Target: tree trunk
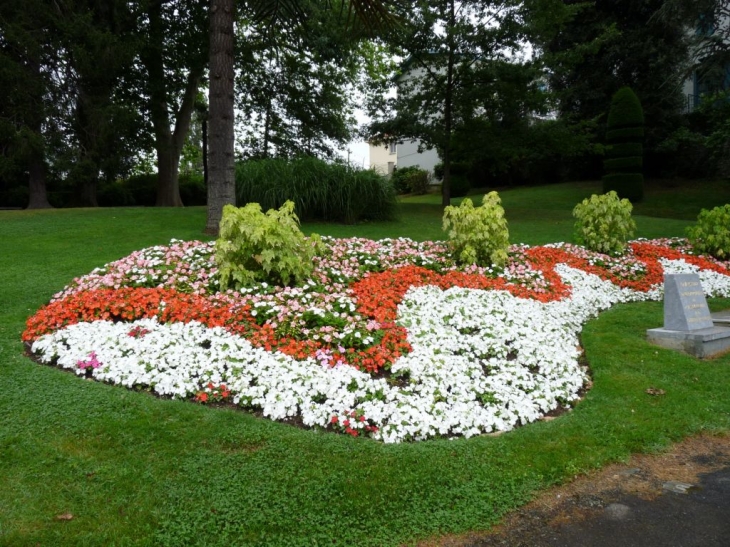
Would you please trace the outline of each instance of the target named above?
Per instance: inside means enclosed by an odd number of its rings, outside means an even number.
[[[34,209],[53,208],[49,202],[47,197],[45,173],[46,173],[42,151],[34,151],[29,162],[29,196],[28,209]]]
[[[209,177],[208,166],[208,115],[206,111],[206,117],[202,121],[202,158],[203,168],[204,184],[207,190]]]
[[[186,85],[180,106],[173,112],[174,129],[170,128],[169,93],[164,62],[164,31],[162,21],[161,2],[153,2],[149,5],[148,14],[150,21],[149,44],[143,52],[142,59],[149,74],[150,96],[150,112],[155,134],[155,144],[158,160],[158,182],[156,206],[178,207],[183,205],[180,195],[178,175],[180,157],[185,138],[188,133],[198,87],[204,71],[204,66],[192,67],[188,75]]]
[[[91,86],[84,78],[80,78],[78,86],[77,103],[75,114],[74,125],[80,147],[80,156],[72,169],[73,178],[76,180],[77,204],[82,207],[98,207],[97,194],[99,175],[99,164],[97,160],[99,156],[99,141],[100,121],[98,115],[99,109],[105,98],[102,91],[94,97],[88,88],[94,89],[98,91],[102,89],[101,85]],[[107,92],[107,98],[111,93],[110,88]]]
[[[455,54],[456,54],[456,46],[454,43],[452,32],[456,24],[455,17],[455,7],[454,0],[450,0],[448,6],[449,10],[448,33],[449,50],[448,54],[447,73],[444,107],[444,137],[443,156],[444,176],[442,186],[442,206],[446,207],[450,205],[451,193],[451,165],[452,120]]]
[[[28,126],[37,138],[31,140],[28,145],[29,197],[27,208],[34,209],[53,208],[48,200],[46,182],[45,145],[44,138],[42,133],[43,113],[42,107],[40,106],[28,113],[29,117]],[[40,79],[40,64],[35,62],[29,62],[30,67],[33,71],[33,75]],[[43,105],[41,96],[36,96],[37,104]]]
[[[81,206],[86,207],[98,207],[97,193],[98,183],[98,175],[97,177],[85,179],[81,184],[79,195]]]
[[[179,161],[180,153],[176,154],[171,142],[157,146],[158,179],[157,188],[156,206],[167,207],[179,207],[183,206],[179,190]]]
[[[223,207],[227,204],[235,204],[234,127],[234,30],[235,0],[210,0],[210,44],[209,125],[209,173],[206,234],[218,234]]]

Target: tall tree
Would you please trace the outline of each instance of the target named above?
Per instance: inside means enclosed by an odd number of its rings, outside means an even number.
[[[234,157],[233,153],[234,143],[234,24],[236,9],[236,0],[210,0],[210,45],[209,128],[210,132],[209,151],[208,210],[205,233],[217,234],[224,204],[235,204]],[[395,0],[343,0],[340,5],[347,14],[347,23],[359,21],[369,30],[385,26],[392,18],[387,6]],[[248,3],[256,13],[256,20],[276,25],[282,16],[293,15],[301,19],[305,6],[303,0],[252,0]]]
[[[552,24],[558,24],[571,13],[559,2],[539,2],[542,12],[535,11],[532,3],[513,0],[423,0],[415,3],[410,24],[400,38],[400,46],[408,56],[397,79],[397,95],[389,100],[385,110],[377,103],[370,112],[375,121],[370,130],[382,139],[417,140],[426,148],[436,148],[443,164],[442,206],[450,205],[451,194],[451,174],[456,135],[491,118],[506,127],[514,117],[527,121],[527,112],[523,106],[529,103],[538,111],[544,109],[533,100],[543,95],[534,93],[539,75],[535,60],[523,56],[524,43],[537,31],[546,32],[548,24],[534,25],[526,18],[532,14],[544,16],[554,8],[550,17]],[[505,81],[521,84],[506,90]]]
[[[136,53],[130,38],[131,15],[125,2],[118,0],[67,0],[59,14],[59,27],[70,69],[67,76],[66,91],[73,97],[70,124],[71,135],[75,142],[67,160],[69,176],[76,188],[76,203],[85,206],[97,206],[97,189],[102,171],[109,180],[118,175],[125,161],[133,152],[129,148],[140,122],[133,106],[119,96],[118,90],[123,84],[124,74],[130,71]]]
[[[691,55],[688,68],[695,73],[702,88],[709,92],[730,88],[730,0],[666,0],[659,13],[658,20],[666,24],[682,24],[695,31],[691,34]]]
[[[138,35],[143,42],[141,48],[141,58],[145,71],[141,79],[144,90],[144,107],[148,110],[153,128],[155,149],[157,154],[158,184],[156,206],[181,206],[178,176],[180,156],[189,128],[197,94],[205,71],[208,53],[206,13],[204,4],[197,0],[141,0],[141,10],[139,14]]]
[[[658,15],[667,0],[595,0],[594,4],[584,9],[551,40],[543,45],[555,61],[550,68],[550,87],[559,94],[559,111],[561,116],[577,120],[600,119],[603,127],[611,98],[620,87],[629,86],[635,91],[645,108],[647,149],[651,150],[677,126],[682,103],[681,90],[690,37],[687,21],[662,19]],[[583,48],[580,58],[571,57],[569,53]],[[568,5],[579,5],[583,0],[563,0]],[[603,36],[597,43],[596,36]]]
[[[54,44],[49,44],[49,36],[55,35],[52,12],[45,3],[34,0],[10,0],[0,4],[0,68],[0,86],[6,93],[5,98],[0,104],[0,126],[2,126],[4,164],[18,162],[27,174],[29,193],[28,208],[46,208],[51,207],[47,197],[46,182],[47,167],[46,156],[46,118],[52,106],[49,95],[52,84],[52,74],[57,65]]]
[[[312,13],[301,27],[275,28],[260,32],[253,26],[240,25],[237,33],[246,35],[245,47],[238,53],[236,89],[237,108],[245,119],[237,141],[244,146],[244,155],[257,157],[286,156],[305,154],[327,157],[333,155],[333,143],[343,145],[352,140],[355,128],[354,110],[365,67],[369,65],[369,57],[364,58],[360,53],[364,46],[343,29],[330,10],[319,10]]]
[[[235,204],[234,123],[234,36],[235,0],[211,0],[210,9],[210,66],[209,101],[208,182],[207,221],[204,232],[217,235],[224,205]]]

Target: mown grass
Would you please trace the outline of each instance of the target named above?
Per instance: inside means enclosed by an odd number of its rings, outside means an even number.
[[[24,356],[19,338],[25,319],[71,279],[143,246],[201,237],[205,210],[128,209],[0,212],[2,259],[0,266],[0,533],[0,546],[51,545],[397,545],[434,535],[484,529],[542,488],[641,451],[659,451],[675,440],[701,431],[728,432],[730,424],[730,355],[707,362],[648,345],[644,338],[645,330],[662,324],[662,303],[619,305],[585,325],[583,340],[595,384],[572,412],[550,422],[540,422],[497,437],[386,446],[372,441],[302,430],[256,418],[247,413],[158,399],[149,394],[82,380],[69,373],[35,364]],[[534,243],[571,239],[570,211],[577,201],[597,190],[597,184],[578,184],[502,192],[513,240]],[[403,201],[400,221],[352,226],[306,225],[305,230],[340,236],[440,238],[440,208],[427,197]],[[677,209],[676,218],[638,217],[640,236],[679,236],[696,212]],[[677,205],[710,207],[724,202],[717,188],[707,191],[717,202],[685,199],[683,191],[660,198]],[[658,210],[650,191],[637,212]],[[730,308],[730,298],[710,300],[714,309]],[[649,386],[666,390],[665,396],[651,397],[644,392]]]

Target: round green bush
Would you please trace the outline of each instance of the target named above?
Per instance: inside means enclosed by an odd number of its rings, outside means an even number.
[[[448,206],[444,208],[443,223],[443,230],[447,232],[453,256],[460,264],[476,264],[484,266],[494,265],[501,268],[506,262],[508,257],[507,252],[509,245],[509,235],[507,223],[498,193],[493,191],[483,196],[482,206],[474,208],[470,198],[465,198],[459,206]]]
[[[627,247],[627,243],[634,235],[636,228],[635,223],[631,216],[632,206],[628,199],[620,199],[615,190],[603,195],[594,195],[584,200],[574,208],[573,215],[576,219],[574,236],[576,243],[582,245],[591,250],[614,256],[623,254]]]
[[[417,166],[405,166],[407,167],[395,168],[391,176],[391,181],[395,189],[398,194],[406,194],[412,192],[410,181],[411,177],[417,176],[422,172],[426,177],[428,173]]]
[[[128,178],[124,183],[133,196],[135,205],[142,206],[154,206],[156,202],[157,192],[158,177],[157,173],[149,173],[145,174],[134,175]]]
[[[702,254],[708,254],[722,260],[726,260],[730,259],[730,204],[716,207],[711,210],[703,209],[698,216],[697,224],[693,226],[688,227],[686,231],[688,239],[696,251]]]

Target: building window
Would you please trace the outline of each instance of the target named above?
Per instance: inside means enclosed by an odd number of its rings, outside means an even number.
[[[395,163],[393,162],[388,162],[387,166],[388,174],[388,175],[392,175],[394,171],[395,165]]]
[[[393,142],[389,144],[389,154],[396,154],[397,150],[397,144],[394,142]]]

